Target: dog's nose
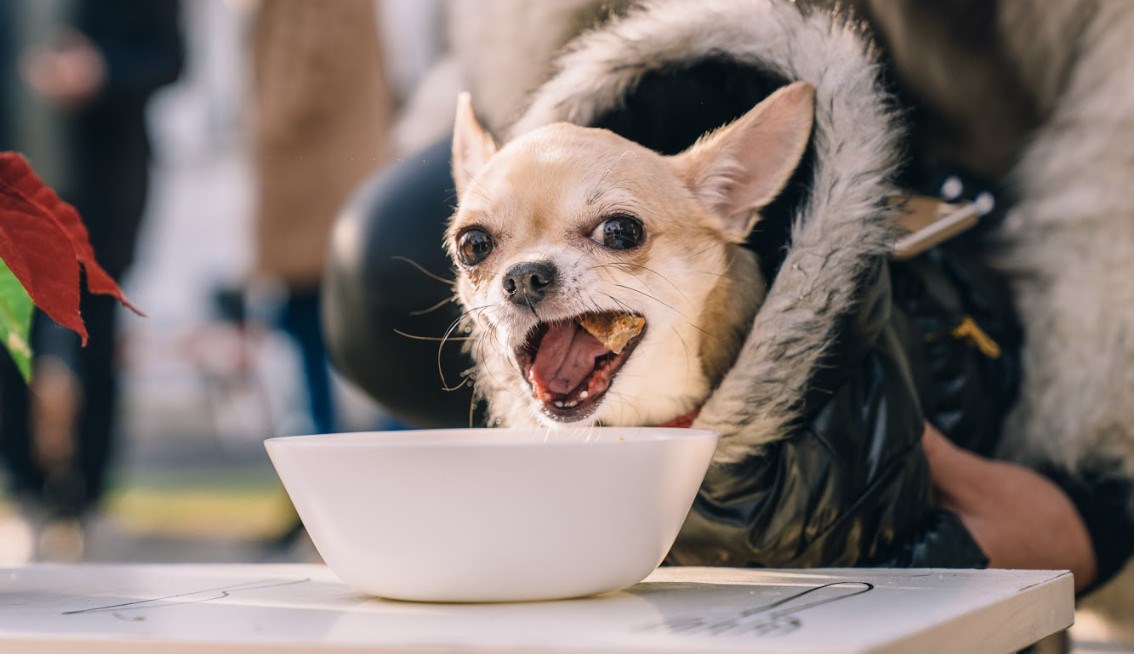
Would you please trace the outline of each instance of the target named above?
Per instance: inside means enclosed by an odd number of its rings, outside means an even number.
[[[547,262],[522,262],[514,265],[507,270],[503,279],[503,288],[507,297],[511,302],[523,306],[533,306],[542,300],[550,291],[557,280],[558,272],[555,266]]]

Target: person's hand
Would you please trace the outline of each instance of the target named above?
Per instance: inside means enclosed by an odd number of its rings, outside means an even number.
[[[932,426],[927,424],[923,442],[939,504],[958,515],[988,558],[990,567],[1025,569],[1069,569],[1074,573],[1077,592],[1088,587],[1096,577],[1097,567],[1089,534],[1075,507],[1063,491],[1043,476],[1020,465],[985,458],[957,447]]]
[[[106,80],[106,62],[101,53],[88,38],[78,32],[70,31],[61,36],[52,47],[34,50],[23,58],[20,70],[25,81],[34,93],[46,101],[68,107],[80,106],[88,102],[98,94]]]
[[[49,472],[65,470],[71,466],[75,455],[74,436],[78,422],[80,405],[82,401],[80,381],[70,367],[55,356],[48,355],[38,357],[30,386],[33,449],[36,460],[43,469]]]

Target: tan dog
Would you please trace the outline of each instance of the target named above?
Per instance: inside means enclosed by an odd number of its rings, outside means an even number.
[[[653,425],[675,422],[703,404],[735,358],[766,290],[753,253],[740,247],[759,218],[759,210],[775,198],[797,166],[810,136],[814,103],[812,86],[797,82],[779,90],[736,121],[708,135],[682,154],[667,158],[608,131],[561,123],[534,130],[499,148],[475,118],[467,94],[459,102],[453,145],[453,172],[460,202],[446,235],[446,246],[460,270],[456,293],[466,310],[478,392],[488,400],[492,425],[564,424]]]

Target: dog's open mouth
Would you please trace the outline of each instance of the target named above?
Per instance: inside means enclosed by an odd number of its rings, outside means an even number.
[[[515,355],[536,399],[541,403],[545,414],[558,421],[571,422],[580,420],[591,414],[617,374],[645,333],[645,319],[633,314],[613,312],[583,314],[572,319],[540,324],[531,330]]]

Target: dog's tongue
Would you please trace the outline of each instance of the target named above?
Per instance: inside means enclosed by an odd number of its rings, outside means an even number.
[[[599,341],[584,330],[580,329],[574,321],[550,323],[540,343],[531,368],[531,380],[537,386],[561,395],[569,393],[577,387],[595,367],[595,359],[608,351]]]

